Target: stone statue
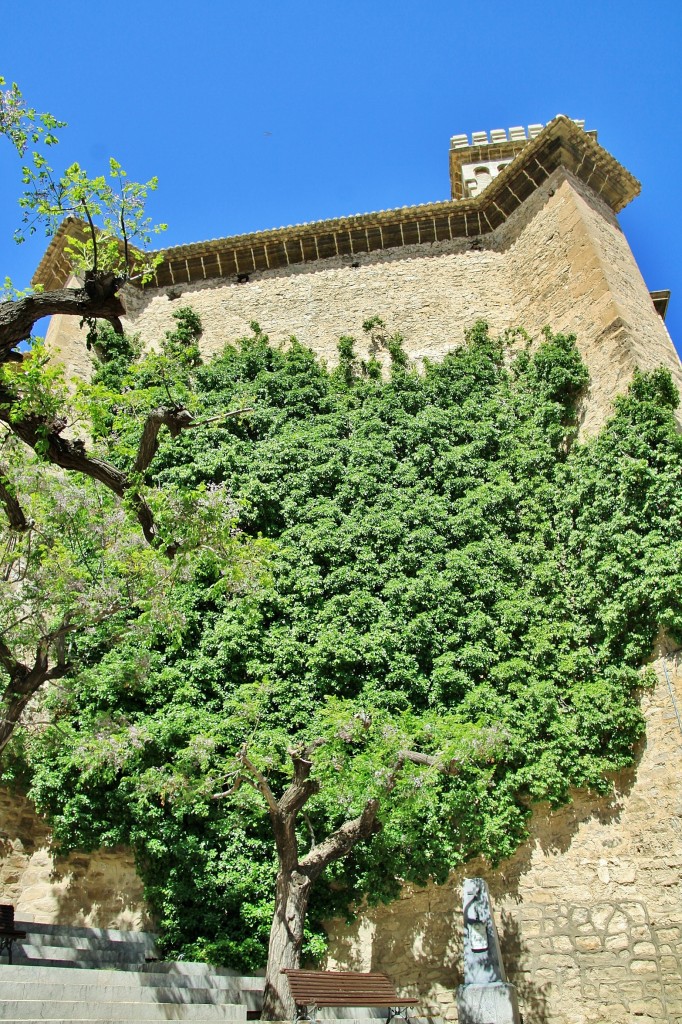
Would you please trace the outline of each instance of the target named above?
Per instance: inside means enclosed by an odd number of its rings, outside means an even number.
[[[515,987],[507,982],[486,882],[481,878],[464,879],[463,888],[464,943],[464,984],[458,988],[457,1003],[459,1024],[521,1024]]]

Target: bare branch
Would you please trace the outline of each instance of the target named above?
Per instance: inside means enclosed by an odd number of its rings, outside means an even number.
[[[97,232],[85,198],[81,197],[81,202],[87,218],[90,230],[93,247],[93,265],[92,269],[95,274],[98,272],[98,259],[97,236]]]
[[[128,240],[123,209],[121,209],[120,220],[121,231],[124,247],[124,261],[126,274],[128,274],[130,269],[129,262],[129,251]]]
[[[281,813],[279,805],[265,777],[248,758],[246,747],[243,746],[238,755],[238,759],[245,769],[251,774],[255,781],[258,789],[265,799],[271,814],[277,818],[281,817]]]
[[[460,769],[456,762],[452,760],[448,762],[443,761],[442,757],[429,755],[417,751],[403,750],[399,756],[403,761],[407,761],[422,766],[433,767],[442,772],[453,776],[459,774]]]
[[[312,823],[308,814],[304,813],[303,817],[307,827],[310,839],[311,849],[316,845],[316,840],[315,833],[313,828]]]
[[[377,828],[377,815],[379,808],[379,798],[371,798],[366,803],[361,813],[355,818],[346,822],[324,840],[318,844],[304,857],[299,861],[300,869],[312,880],[316,879],[330,863],[347,855],[360,840],[368,838]]]
[[[69,666],[61,659],[51,667],[49,663],[49,651],[51,643],[63,634],[63,629],[70,630],[64,625],[40,640],[37,646],[34,665],[30,668],[15,658],[8,646],[0,638],[0,662],[8,673],[10,678],[3,695],[4,716],[0,722],[0,751],[6,746],[27,704],[45,682],[63,676],[68,670]]]
[[[284,815],[292,818],[293,823],[297,815],[310,798],[319,791],[319,783],[309,778],[313,763],[310,759],[310,755],[326,741],[319,739],[312,742],[301,750],[288,750],[294,769],[294,773],[292,781],[282,796],[279,802],[279,808]]]
[[[236,793],[241,787],[245,780],[244,780],[242,776],[238,775],[233,784],[229,789],[220,791],[212,794],[211,799],[216,800],[220,800],[228,798]]]
[[[188,427],[195,427],[217,422],[247,414],[253,411],[252,406],[240,409],[226,412],[207,418],[199,420],[194,420],[188,424]]]
[[[177,437],[182,430],[192,425],[192,414],[184,408],[168,408],[160,407],[149,413],[142,434],[134,467],[134,472],[143,472],[148,468],[158,449],[158,435],[161,427],[165,425],[173,437]]]
[[[0,636],[0,663],[12,679],[21,675],[25,675],[29,671],[28,667],[16,659],[9,648]]]
[[[62,423],[50,424],[41,416],[29,415],[21,419],[12,419],[11,410],[14,397],[0,386],[0,421],[4,421],[19,438],[54,464],[68,470],[80,472],[102,483],[121,498],[130,493],[132,504],[147,541],[153,544],[156,540],[156,530],[151,510],[142,495],[132,489],[127,474],[112,464],[96,456],[89,454],[83,441],[61,437]]]

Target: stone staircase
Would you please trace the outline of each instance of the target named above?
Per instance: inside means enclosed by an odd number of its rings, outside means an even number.
[[[243,1021],[258,1014],[262,1000],[263,978],[240,976],[238,972],[198,963],[156,961],[155,936],[145,933],[17,922],[16,928],[27,932],[26,939],[14,944],[13,965],[8,965],[6,955],[0,959],[0,1020],[8,1022],[65,1024],[75,1022],[131,1022],[186,1021],[198,1024],[221,1021]]]

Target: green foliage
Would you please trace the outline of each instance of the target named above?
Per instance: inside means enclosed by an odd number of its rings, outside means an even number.
[[[294,339],[285,351],[273,349],[260,329],[203,366],[185,359],[184,340],[169,344],[167,354],[128,365],[124,393],[110,397],[109,456],[127,466],[140,431],[134,413],[154,406],[167,390],[205,417],[202,424],[162,443],[147,482],[170,500],[168,518],[217,493],[234,510],[221,544],[205,543],[167,592],[167,620],[115,645],[91,632],[79,645],[79,669],[45,708],[55,722],[29,743],[33,798],[51,817],[63,848],[127,841],[133,846],[169,950],[199,954],[248,969],[263,965],[273,897],[274,855],[268,815],[259,795],[239,780],[238,752],[243,745],[278,794],[288,784],[290,746],[319,739],[312,772],[321,784],[301,825],[301,849],[357,813],[371,794],[380,798],[382,830],[328,870],[314,896],[307,950],[312,957],[322,950],[321,919],[361,898],[390,899],[403,879],[443,881],[451,869],[479,853],[497,862],[522,842],[533,802],[562,803],[575,785],[606,792],[613,772],[629,764],[644,725],[636,697],[645,680],[640,671],[661,628],[682,641],[682,447],[673,419],[674,391],[665,370],[639,375],[598,438],[575,443],[576,409],[588,377],[572,338],[546,332],[544,342],[513,357],[479,322],[462,346],[418,375],[403,357],[402,346],[375,317],[364,328],[392,357],[388,377],[356,364],[352,338],[341,339],[339,368],[331,373]],[[249,561],[264,543],[268,572],[247,570],[225,585],[224,568],[234,556],[229,536]],[[430,767],[408,762],[396,777],[394,766],[405,748],[436,759]],[[221,419],[221,413],[248,405],[253,411],[242,419]]]
[[[51,363],[42,338],[31,338],[31,346],[21,362],[0,363],[0,392],[10,412],[11,422],[17,422],[34,416],[46,422],[42,433],[46,434],[47,426],[57,422],[62,423],[62,430],[69,420],[65,414],[70,406],[63,369],[57,364]],[[44,455],[46,440],[38,444],[36,451],[39,455]]]
[[[177,323],[176,330],[166,332],[163,348],[164,352],[172,359],[176,359],[182,365],[189,368],[194,368],[202,362],[198,343],[202,332],[201,320],[191,307],[182,307],[172,314]]]
[[[90,230],[69,236],[66,253],[76,273],[83,274],[89,271],[127,279],[149,280],[162,258],[160,254],[150,254],[143,250],[151,244],[152,235],[166,230],[166,224],[153,224],[145,209],[149,194],[158,188],[158,178],[153,178],[145,183],[128,181],[126,172],[116,160],[110,158],[108,175],[91,176],[77,163],[71,164],[55,182],[53,172],[42,155],[34,152],[31,164],[23,167],[23,179],[26,189],[19,202],[23,212],[23,222],[29,233],[34,233],[37,223],[42,223],[48,236],[53,235],[66,215],[84,219]],[[20,242],[25,239],[25,229],[15,232],[15,239]]]
[[[35,108],[27,107],[17,83],[12,83],[10,88],[0,92],[0,134],[6,135],[22,158],[29,144],[51,146],[57,143],[56,131],[65,126],[64,122],[57,121],[50,113],[38,113]],[[0,89],[8,84],[0,75]]]
[[[82,230],[75,229],[69,236],[66,251],[76,274],[112,275],[122,280],[139,278],[142,282],[149,280],[162,258],[160,254],[146,252],[153,235],[166,229],[166,224],[154,224],[145,209],[150,193],[156,190],[158,182],[155,177],[144,183],[128,181],[127,172],[111,157],[107,174],[92,177],[77,163],[73,163],[59,176],[48,163],[46,150],[58,142],[57,131],[66,126],[52,115],[27,107],[16,83],[3,92],[5,79],[0,76],[0,135],[4,135],[14,147],[22,160],[27,158],[28,147],[34,147],[21,169],[24,190],[19,202],[22,213],[22,227],[15,232],[15,240],[21,243],[42,224],[47,236],[53,236],[66,216],[82,220]],[[12,296],[11,283],[5,282],[5,295]]]
[[[88,348],[92,350],[96,358],[92,380],[93,385],[101,385],[115,396],[124,389],[126,377],[134,361],[140,355],[141,347],[137,337],[117,333],[108,322],[98,321],[88,341]]]

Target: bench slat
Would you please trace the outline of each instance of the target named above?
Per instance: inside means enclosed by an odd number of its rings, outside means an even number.
[[[392,984],[382,972],[325,972],[283,968],[281,972],[287,975],[294,1002],[298,1005],[365,1007],[393,1007],[414,1005],[417,1000],[398,997]]]

